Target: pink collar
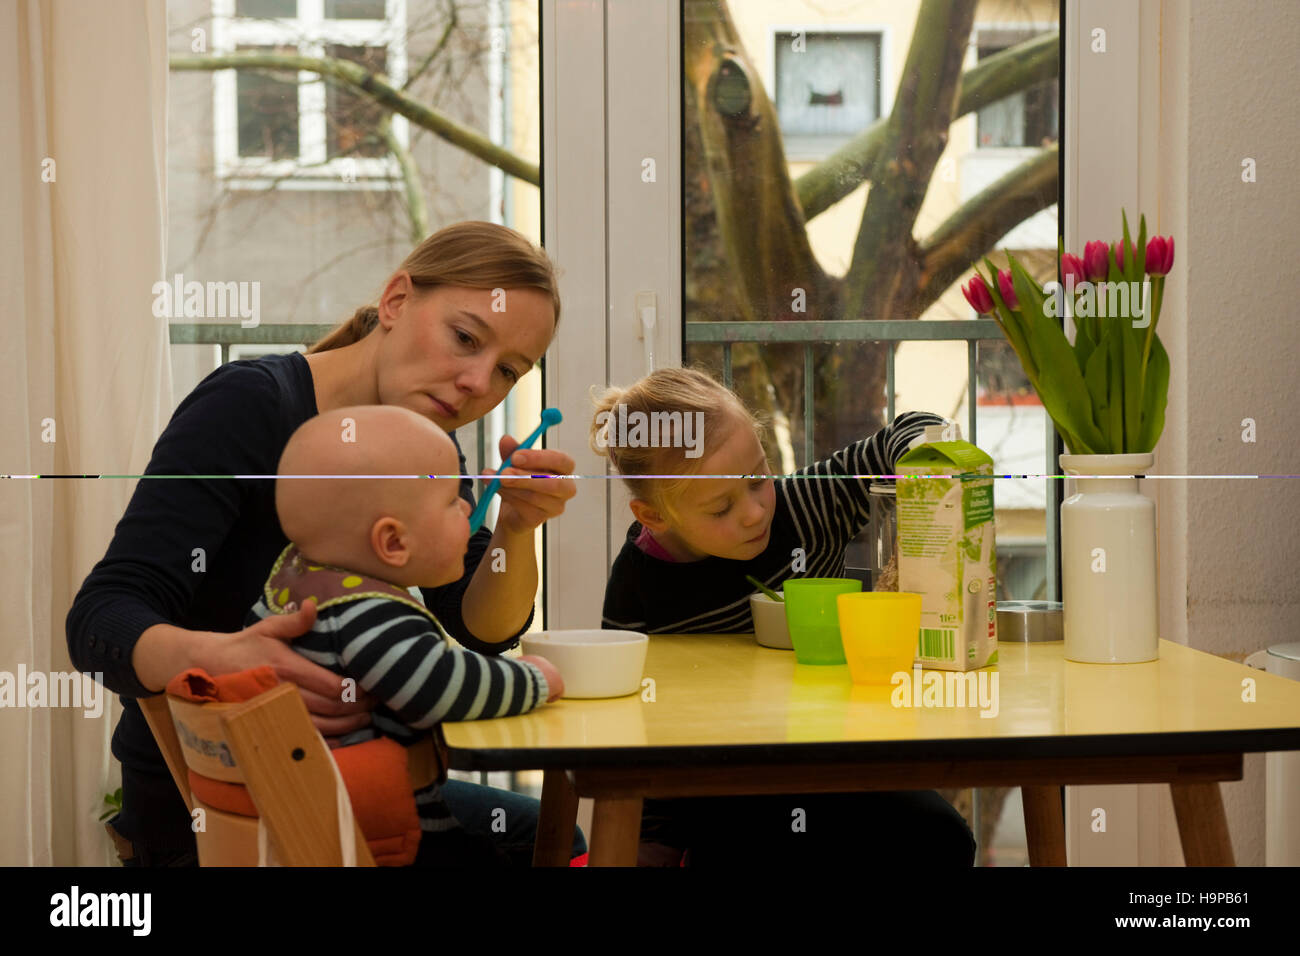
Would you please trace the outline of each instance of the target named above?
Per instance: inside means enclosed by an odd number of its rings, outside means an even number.
[[[633,543],[647,555],[666,562],[677,563],[676,559],[672,557],[654,537],[648,528],[643,526],[641,532]]]

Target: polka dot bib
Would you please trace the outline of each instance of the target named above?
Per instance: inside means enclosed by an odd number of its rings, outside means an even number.
[[[435,616],[406,590],[392,583],[333,566],[312,563],[300,552],[295,544],[290,543],[280,555],[272,569],[265,586],[264,595],[268,607],[276,614],[294,613],[307,598],[315,600],[318,610],[335,605],[366,598],[384,598],[406,604],[430,618],[440,634],[442,629]]]

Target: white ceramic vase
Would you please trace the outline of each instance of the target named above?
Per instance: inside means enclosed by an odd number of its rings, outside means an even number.
[[[1074,491],[1061,505],[1061,541],[1064,649],[1067,660],[1086,663],[1135,663],[1158,659],[1158,639],[1154,501],[1138,492],[1136,476],[1150,469],[1155,455],[1146,454],[1060,455],[1060,465],[1067,475],[1116,476],[1074,479]]]

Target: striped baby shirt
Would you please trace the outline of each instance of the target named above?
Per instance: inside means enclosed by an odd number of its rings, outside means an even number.
[[[385,597],[361,597],[342,603],[327,603],[320,607],[313,629],[293,641],[292,647],[307,659],[335,673],[352,679],[379,702],[372,714],[372,724],[341,738],[344,747],[386,735],[407,747],[426,736],[439,722],[497,718],[525,713],[545,702],[550,694],[546,679],[536,665],[504,657],[488,657],[450,644],[429,612],[411,606],[415,602]],[[414,794],[424,838],[459,827],[435,783]],[[269,588],[248,612],[245,627],[275,613],[268,602],[274,599]]]

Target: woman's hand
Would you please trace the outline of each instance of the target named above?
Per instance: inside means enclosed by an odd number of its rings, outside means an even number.
[[[312,662],[288,646],[290,641],[311,629],[316,619],[316,604],[307,600],[300,609],[290,614],[272,615],[241,631],[230,634],[213,634],[220,640],[206,641],[203,668],[213,675],[234,673],[262,666],[271,666],[280,680],[296,684],[317,730],[334,746],[330,738],[344,735],[370,723],[370,712],[375,706],[374,700],[358,687],[350,688],[347,696],[356,700],[344,700],[344,678]]]
[[[576,483],[568,477],[545,478],[513,477],[546,474],[570,476],[574,469],[574,462],[571,456],[559,450],[530,448],[518,452],[500,476],[501,482],[498,492],[501,500],[497,528],[515,534],[530,533],[546,521],[562,513],[568,500],[576,494]],[[503,461],[518,447],[518,442],[509,435],[500,438],[499,449]],[[482,474],[490,476],[495,474],[488,468]]]

